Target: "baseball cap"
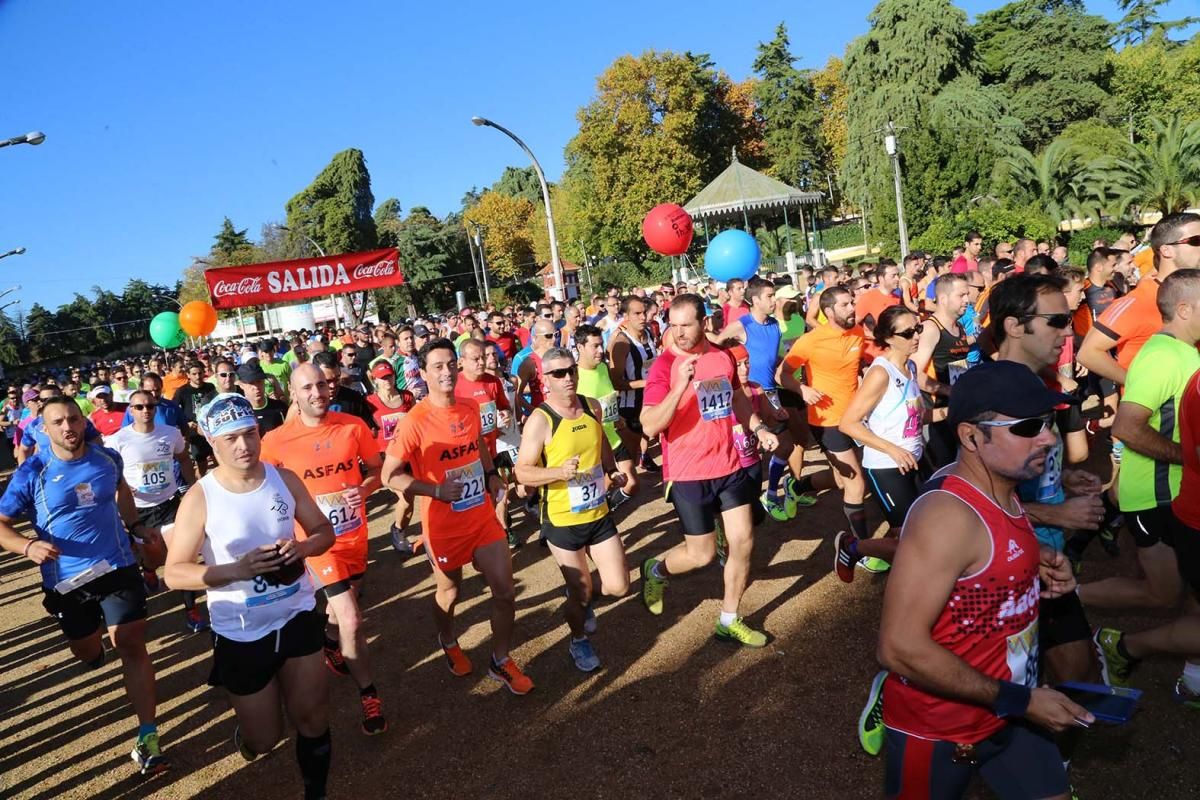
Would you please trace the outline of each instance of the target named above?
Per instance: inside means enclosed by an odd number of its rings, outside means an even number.
[[[238,380],[245,383],[249,383],[266,380],[266,374],[261,367],[258,358],[252,358],[238,367],[236,372]]]
[[[102,394],[107,395],[112,395],[112,390],[108,385],[102,384],[98,384],[87,393],[87,398],[90,400],[95,398]]]
[[[370,374],[372,378],[394,377],[395,373],[394,367],[387,360],[380,360],[371,367]]]
[[[1045,414],[1061,404],[1078,402],[1073,396],[1051,390],[1030,368],[1016,362],[1003,360],[983,363],[963,373],[952,387],[949,406],[949,421],[952,426],[971,420],[986,412],[993,412],[1012,418],[1025,418]]]
[[[199,410],[197,417],[198,425],[207,436],[216,437],[256,427],[257,423],[252,406],[244,396],[234,393],[223,393],[217,395]]]
[[[800,296],[800,291],[793,286],[788,285],[786,286],[780,287],[776,290],[775,297],[779,299],[792,299]]]
[[[22,395],[22,402],[28,402],[35,399],[39,396],[39,391],[32,389],[30,389],[25,391]]]
[[[429,329],[423,325],[418,325],[413,328],[414,336],[421,337],[428,337],[430,333]]]

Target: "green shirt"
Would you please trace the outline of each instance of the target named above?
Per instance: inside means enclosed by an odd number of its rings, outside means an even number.
[[[1164,332],[1151,337],[1136,355],[1128,369],[1122,403],[1133,403],[1152,411],[1147,423],[1152,430],[1176,443],[1180,443],[1180,428],[1178,421],[1182,395],[1190,378],[1200,367],[1200,354],[1195,346],[1186,344]],[[1118,494],[1120,510],[1124,512],[1141,511],[1168,504],[1178,494],[1183,466],[1155,461],[1126,447],[1122,457]]]
[[[608,421],[601,421],[611,448],[615,450],[622,442],[615,428],[614,420],[618,417],[618,394],[612,384],[607,365],[602,362],[592,369],[578,368],[577,394],[594,399],[600,404],[602,413]]]
[[[286,400],[291,371],[291,365],[283,361],[273,361],[264,363],[260,361],[260,365],[264,372],[275,377],[278,381],[285,395],[281,400]],[[267,394],[273,396],[274,392],[273,386],[269,380],[265,385]]]

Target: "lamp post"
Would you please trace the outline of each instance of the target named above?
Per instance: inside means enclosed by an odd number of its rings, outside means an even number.
[[[26,248],[22,247],[18,247],[10,250],[4,253],[0,254],[0,259],[15,255],[21,255],[26,252]]]
[[[303,231],[292,229],[285,225],[276,225],[277,229],[286,232],[294,233],[300,236],[311,244],[317,251],[322,258],[326,258],[327,254],[318,242],[312,237]],[[334,316],[335,328],[341,327],[336,295],[331,294],[330,297]]]
[[[903,207],[901,167],[899,160],[897,129],[894,123],[889,121],[886,128],[887,134],[884,140],[885,150],[891,159],[893,168],[894,185],[896,200],[898,228],[902,258],[909,253],[908,239]]]
[[[548,187],[542,168],[530,148],[516,135],[504,127],[486,118],[474,116],[471,121],[475,126],[486,126],[494,128],[511,138],[530,158],[540,183],[547,220],[552,267],[556,292],[559,300],[566,301],[566,297],[561,263],[559,255]]]
[[[0,140],[0,148],[12,145],[23,144],[39,145],[45,141],[45,134],[40,131],[33,131],[26,134],[3,140]]]

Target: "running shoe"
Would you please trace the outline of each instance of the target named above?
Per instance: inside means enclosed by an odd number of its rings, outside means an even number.
[[[362,731],[369,736],[377,735],[387,731],[388,725],[383,713],[383,705],[377,694],[371,693],[359,696],[362,710]]]
[[[1123,524],[1123,517],[1118,517],[1109,525],[1102,527],[1099,532],[1099,539],[1102,547],[1109,556],[1115,558],[1120,556],[1120,547],[1118,541],[1118,532]]]
[[[1178,678],[1173,690],[1173,696],[1176,702],[1190,709],[1200,711],[1200,693],[1194,692],[1187,687],[1182,677]]]
[[[719,564],[723,567],[727,563],[728,553],[728,543],[721,524],[718,520],[715,525],[716,553]]]
[[[456,643],[449,647],[442,647],[443,653],[446,659],[448,668],[455,676],[464,677],[470,674],[473,668],[469,659],[458,644]]]
[[[652,458],[647,455],[643,455],[639,461],[639,465],[644,471],[652,473],[659,473],[662,471],[660,466],[654,462]]]
[[[865,570],[874,574],[880,574],[889,571],[891,566],[889,562],[875,557],[863,557],[858,561],[858,565]]]
[[[857,559],[851,554],[853,546],[858,540],[850,531],[840,531],[835,538],[834,546],[835,550],[834,569],[839,579],[846,583],[852,583],[854,578],[854,569]]]
[[[138,738],[131,753],[131,757],[142,775],[157,775],[170,767],[166,757],[161,754],[158,733],[151,733]]]
[[[253,761],[259,756],[247,746],[243,740],[240,733],[240,726],[235,726],[233,741],[235,749],[238,753],[245,761],[249,762]]]
[[[399,555],[405,558],[411,557],[414,553],[413,545],[408,540],[404,530],[393,523],[389,530],[389,534],[392,546]]]
[[[146,568],[142,568],[142,574],[143,580],[147,594],[150,595],[156,594],[161,588],[161,583],[155,570]]]
[[[614,511],[632,498],[620,489],[614,489],[608,493],[607,502],[610,512]]]
[[[185,609],[185,626],[192,634],[210,630],[210,624],[203,616],[197,606],[190,609]]]
[[[1099,659],[1104,682],[1111,686],[1127,687],[1135,662],[1121,654],[1119,650],[1119,644],[1123,636],[1123,632],[1110,628],[1098,628],[1093,638]]]
[[[715,637],[721,641],[736,643],[746,647],[759,648],[764,647],[767,643],[767,636],[762,632],[754,630],[744,622],[743,618],[738,617],[730,625],[726,626],[718,622],[715,629]]]
[[[600,662],[589,639],[585,638],[577,641],[572,638],[569,642],[569,653],[576,667],[585,673],[594,671],[600,667]]]
[[[663,598],[667,581],[654,576],[652,569],[657,562],[655,558],[650,558],[643,562],[641,569],[642,584],[642,598],[645,605],[652,615],[662,615],[664,606]]]
[[[810,507],[816,504],[818,501],[817,497],[804,493],[800,491],[800,483],[793,477],[789,476],[786,480],[785,485],[785,496],[794,503],[797,507]]]
[[[870,755],[877,756],[881,751],[884,743],[885,731],[882,715],[883,708],[882,691],[888,671],[879,671],[873,679],[866,704],[861,711],[858,722],[858,735],[861,747]]]
[[[492,657],[488,673],[490,678],[501,683],[512,693],[518,695],[525,695],[534,689],[534,682],[524,674],[511,657],[505,659],[503,663],[497,664]]]
[[[523,540],[509,528],[506,531],[506,540],[510,551],[515,551],[520,549],[523,545]]]
[[[323,650],[325,663],[330,670],[335,674],[341,676],[347,676],[351,673],[343,655],[339,649],[324,647]]]
[[[791,518],[785,504],[771,498],[768,493],[764,493],[760,496],[760,501],[763,507],[770,516],[777,521],[783,522],[787,521]]]

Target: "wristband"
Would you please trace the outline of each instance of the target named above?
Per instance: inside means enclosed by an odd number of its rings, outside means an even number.
[[[1001,718],[1024,716],[1031,700],[1031,689],[1023,685],[1008,681],[999,681],[997,696],[993,704],[993,712]]]
[[[440,484],[436,484],[434,490],[433,496],[435,500],[441,501],[440,492]]]
[[[756,435],[757,435],[760,430],[768,429],[768,427],[765,423],[760,421],[758,425],[753,428],[751,432]]]
[[[38,539],[30,539],[24,549],[23,553],[23,557],[28,557],[28,552],[32,545],[38,541]]]

